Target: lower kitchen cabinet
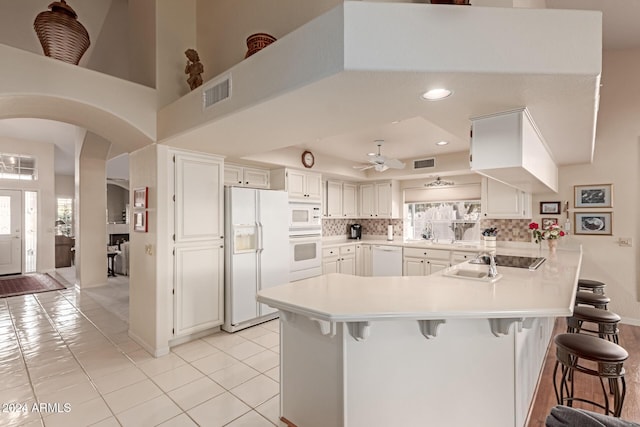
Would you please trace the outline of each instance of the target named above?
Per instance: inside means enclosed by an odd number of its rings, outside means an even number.
[[[356,244],[356,274],[360,276],[372,276],[372,264],[371,262],[372,258],[371,245],[367,244]]]
[[[356,273],[356,245],[346,245],[346,246],[327,248],[323,248],[323,258],[322,262],[323,268],[323,274],[336,273],[355,275]]]
[[[450,251],[434,249],[408,248],[404,248],[403,267],[403,276],[423,276],[432,274],[438,271],[446,269],[450,266]]]

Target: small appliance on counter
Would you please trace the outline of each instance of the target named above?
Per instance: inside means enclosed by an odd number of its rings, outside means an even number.
[[[350,224],[350,229],[349,238],[352,239],[361,239],[362,237],[362,226],[359,224],[352,224],[351,226]]]

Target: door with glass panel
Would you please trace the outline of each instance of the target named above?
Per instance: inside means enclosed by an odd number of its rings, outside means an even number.
[[[21,191],[17,190],[0,190],[0,275],[16,274],[20,274],[22,270],[21,245],[22,247],[21,214]]]

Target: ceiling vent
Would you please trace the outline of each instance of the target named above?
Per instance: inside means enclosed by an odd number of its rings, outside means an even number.
[[[431,158],[416,160],[415,159],[413,163],[414,169],[423,169],[434,168],[435,166],[435,157]]]
[[[231,97],[231,76],[229,75],[203,91],[203,109],[206,109],[226,99]]]

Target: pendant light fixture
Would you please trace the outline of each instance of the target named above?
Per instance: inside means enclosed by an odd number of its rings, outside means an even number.
[[[77,19],[77,13],[63,0],[52,2],[49,6],[50,11],[44,11],[38,14],[34,22],[34,28],[41,44],[45,55],[65,62],[77,65],[83,55],[90,45],[90,41],[88,33],[84,26]]]

